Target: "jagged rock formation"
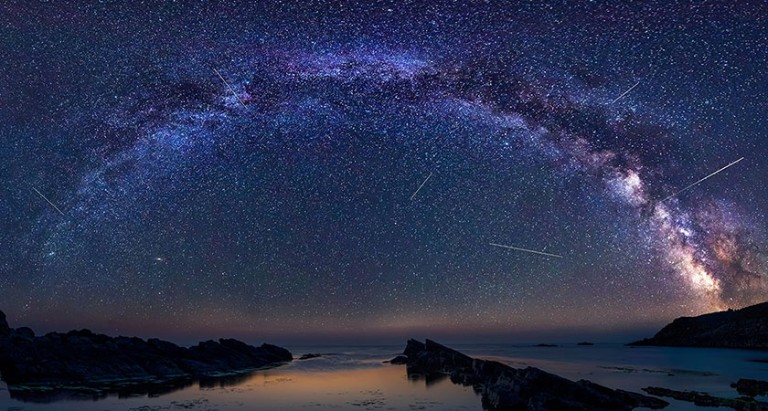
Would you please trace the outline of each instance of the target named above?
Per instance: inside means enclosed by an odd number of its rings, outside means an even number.
[[[536,411],[587,410],[597,411],[606,410],[630,410],[637,407],[645,407],[659,409],[669,405],[665,401],[640,394],[611,389],[585,380],[574,382],[532,367],[516,369],[495,361],[476,359],[427,339],[425,344],[415,340],[409,340],[403,354],[407,359],[407,369],[410,374],[444,373],[450,375],[452,382],[473,387],[477,393],[482,395],[483,406],[487,409],[499,411],[538,410]]]
[[[189,348],[180,347],[172,343],[156,339],[145,340],[134,337],[113,337],[84,330],[35,336],[33,331],[25,327],[13,330],[7,326],[4,313],[0,312],[0,371],[3,380],[11,386],[17,385],[45,387],[60,387],[83,386],[94,388],[119,384],[143,384],[149,382],[165,382],[176,379],[218,376],[278,365],[292,360],[292,355],[287,349],[267,344],[255,347],[233,339],[221,339],[217,341],[206,341]]]
[[[762,349],[768,348],[768,302],[736,310],[731,310],[707,314],[695,317],[680,317],[660,330],[654,337],[631,343],[628,345],[641,346],[675,346],[716,347]]]

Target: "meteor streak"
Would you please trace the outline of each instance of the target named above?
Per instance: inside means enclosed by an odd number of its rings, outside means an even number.
[[[504,248],[531,253],[554,257],[558,258],[562,258],[562,256],[539,251],[516,247],[512,246],[493,243],[489,243],[489,245]]]
[[[662,200],[659,201],[659,203],[663,202],[691,188],[719,173],[741,161],[745,158],[743,156],[737,160],[732,162],[725,166],[712,173],[701,179],[672,194]]]
[[[409,200],[413,200],[418,193],[421,189],[426,183],[432,175],[433,174],[431,171],[430,173],[427,177],[414,193],[412,195]]]
[[[611,104],[615,103],[617,101],[622,98],[633,90],[636,86],[640,84],[640,81],[639,81],[631,87],[615,99],[609,104]]]
[[[215,67],[214,71],[220,78],[223,81],[230,91],[244,108],[247,108],[243,101],[241,100],[239,96],[230,85],[219,72]]]
[[[34,187],[31,188],[46,201],[55,209],[62,215],[64,215],[64,213],[53,203],[39,191]]]

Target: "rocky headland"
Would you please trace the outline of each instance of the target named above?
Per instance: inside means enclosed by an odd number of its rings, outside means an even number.
[[[767,302],[736,310],[730,310],[701,315],[696,317],[679,317],[663,328],[653,337],[628,344],[634,346],[674,346],[697,347],[712,347],[754,349],[768,349],[768,302]]]
[[[267,367],[273,367],[293,360],[292,354],[286,349],[268,344],[255,347],[234,339],[224,339],[205,341],[188,348],[158,339],[145,340],[134,337],[113,337],[84,330],[62,333],[52,332],[40,337],[27,327],[14,329],[9,327],[4,313],[0,312],[0,374],[11,390],[83,390],[96,391],[152,384],[171,384],[185,380],[233,375]]]

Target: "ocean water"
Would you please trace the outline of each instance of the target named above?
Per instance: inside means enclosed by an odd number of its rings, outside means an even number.
[[[122,398],[115,394],[102,398],[61,394],[13,398],[5,385],[0,385],[0,411],[121,410],[147,411],[164,410],[265,410],[284,411],[307,410],[475,410],[482,411],[481,400],[470,388],[452,384],[448,378],[417,379],[408,377],[405,366],[382,363],[401,352],[404,346],[334,346],[310,347],[288,346],[296,357],[306,353],[322,353],[322,357],[293,362],[280,367],[222,380],[196,381],[181,387],[168,387],[166,391],[132,395]],[[724,397],[739,396],[730,384],[741,378],[768,379],[768,351],[690,348],[642,347],[631,348],[616,344],[597,344],[593,346],[562,345],[555,347],[474,344],[451,346],[473,357],[494,359],[516,367],[534,366],[573,380],[586,379],[611,387],[639,392],[642,387],[657,386],[680,390],[697,390]],[[665,398],[671,404],[666,410],[686,410],[705,409],[688,403]]]

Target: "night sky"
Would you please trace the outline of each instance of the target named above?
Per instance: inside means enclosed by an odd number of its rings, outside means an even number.
[[[11,0],[0,4],[0,299],[13,326],[28,325],[41,332],[83,327],[112,334],[159,336],[179,340],[227,335],[276,340],[410,335],[527,338],[566,329],[605,333],[661,326],[675,317],[768,301],[768,139],[768,4],[764,2],[552,2],[547,5],[504,2],[192,2],[53,1]],[[671,198],[667,197],[743,157],[741,161]],[[495,246],[490,243],[544,252],[539,254]]]

